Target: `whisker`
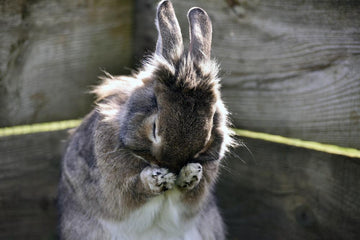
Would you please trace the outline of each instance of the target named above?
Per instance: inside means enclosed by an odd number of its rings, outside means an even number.
[[[234,152],[231,152],[229,153],[230,157],[237,159],[239,159],[243,164],[247,164],[247,161],[242,158],[238,153]]]
[[[254,161],[256,165],[257,163],[257,161],[253,153],[248,146],[244,143],[243,143],[242,147],[243,147],[247,150],[251,157],[253,161],[253,163]]]
[[[220,162],[220,169],[226,171],[227,173],[228,174],[232,176],[233,177],[239,176],[239,173],[233,170],[235,169],[233,167],[229,167],[228,165],[229,163],[227,159],[223,160],[225,161]]]

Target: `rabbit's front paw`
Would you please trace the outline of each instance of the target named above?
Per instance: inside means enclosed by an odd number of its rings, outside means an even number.
[[[167,190],[172,189],[175,182],[176,178],[175,174],[172,173],[167,170],[168,169],[162,168],[151,167],[147,167],[141,172],[140,176],[142,181],[145,186],[149,188],[153,193],[160,193]]]
[[[181,169],[180,173],[176,182],[176,183],[180,188],[190,190],[194,188],[194,187],[198,185],[202,177],[203,170],[201,164],[197,163],[189,163]]]

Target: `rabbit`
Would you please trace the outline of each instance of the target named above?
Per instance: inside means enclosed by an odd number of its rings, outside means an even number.
[[[195,240],[199,239],[220,240],[225,239],[225,227],[214,197],[214,185],[217,178],[221,160],[232,144],[232,135],[228,119],[228,112],[221,99],[219,88],[219,65],[210,57],[212,36],[212,26],[210,18],[205,11],[197,7],[191,8],[188,13],[190,32],[190,40],[188,49],[184,49],[181,31],[171,2],[166,0],[158,4],[155,22],[158,32],[158,37],[155,51],[144,63],[140,70],[131,76],[113,76],[107,73],[101,85],[95,87],[94,92],[97,96],[95,109],[85,117],[80,126],[75,129],[71,135],[62,162],[62,168],[58,193],[58,201],[60,217],[59,230],[60,239],[66,240],[95,239],[103,240],[182,239]]]

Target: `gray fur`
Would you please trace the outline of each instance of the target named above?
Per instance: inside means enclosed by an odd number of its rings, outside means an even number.
[[[138,237],[119,237],[123,236],[142,236],[143,226],[134,227],[130,235],[125,233],[129,229],[123,229],[123,223],[134,221],[134,213],[144,208],[157,199],[176,199],[173,211],[180,211],[180,219],[168,217],[181,223],[186,229],[175,231],[161,228],[156,221],[161,221],[155,218],[151,221],[154,236],[149,235],[147,239],[170,239],[180,234],[176,239],[184,239],[181,234],[191,228],[188,236],[202,236],[198,239],[225,239],[223,223],[214,199],[213,190],[221,159],[232,142],[228,125],[226,109],[223,104],[219,93],[218,65],[210,59],[211,23],[206,13],[198,8],[190,10],[189,17],[190,29],[201,27],[201,33],[191,34],[190,48],[188,52],[183,50],[181,34],[173,8],[169,1],[162,1],[157,8],[157,23],[159,34],[156,53],[144,65],[136,75],[129,77],[114,77],[108,74],[102,85],[94,89],[98,97],[97,107],[89,114],[71,136],[62,164],[61,180],[59,185],[60,235],[62,240],[83,239],[135,239]],[[115,234],[104,222],[120,226]],[[153,213],[162,215],[161,211]],[[198,52],[206,53],[200,56]]]
[[[211,47],[212,35],[212,25],[209,17],[204,10],[200,8],[195,7],[190,9],[188,13],[188,19],[190,26],[190,50],[189,50],[193,57],[197,59],[197,60],[206,59],[210,58]]]
[[[169,60],[175,55],[179,53],[183,50],[183,41],[180,27],[177,19],[175,15],[175,12],[172,5],[170,1],[161,1],[158,6],[155,22],[157,27],[158,33],[158,38],[155,53],[161,55],[165,58]]]

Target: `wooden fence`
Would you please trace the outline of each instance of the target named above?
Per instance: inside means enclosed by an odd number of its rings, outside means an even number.
[[[188,36],[186,14],[189,8],[195,5],[205,8],[214,23],[213,54],[222,65],[222,92],[235,127],[360,149],[360,3],[355,0],[340,1],[294,0],[198,0],[190,1],[172,0],[181,25],[184,37]],[[148,51],[154,48],[157,33],[153,23],[156,0],[47,1],[5,0],[0,2],[0,127],[7,126],[79,118],[92,108],[92,97],[86,93],[104,69],[115,74],[125,74]],[[360,159],[259,140],[241,137],[247,148],[239,147],[225,159],[217,189],[218,200],[228,227],[228,239],[276,240],[281,239],[335,239],[360,239]],[[0,137],[0,239],[56,239],[57,217],[55,203],[60,161],[67,140],[67,130],[4,137]]]

